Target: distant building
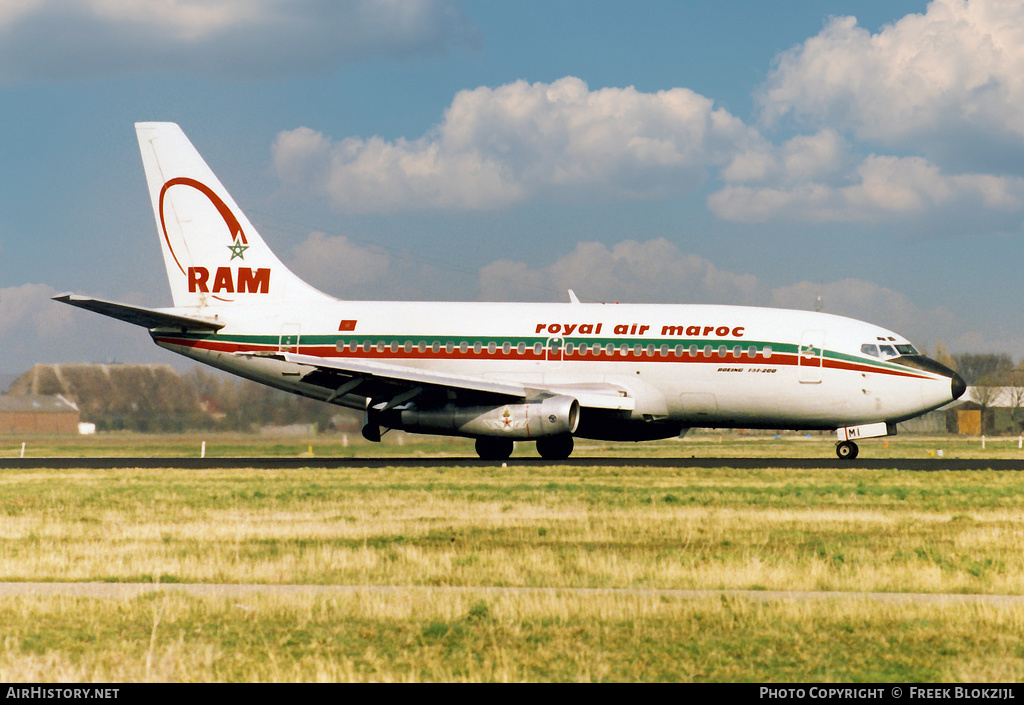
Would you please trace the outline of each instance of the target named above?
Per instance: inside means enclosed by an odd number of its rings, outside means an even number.
[[[1024,431],[1024,387],[976,385],[969,387],[966,393],[957,401],[947,407],[947,425],[950,431],[964,435],[999,434],[1019,435]]]
[[[60,395],[77,405],[82,421],[93,423],[101,430],[172,431],[192,427],[202,412],[192,386],[168,365],[98,364],[39,364],[20,376],[11,384],[8,396],[20,397]]]
[[[76,404],[61,395],[0,395],[0,434],[68,433],[76,435],[79,431],[80,413]]]

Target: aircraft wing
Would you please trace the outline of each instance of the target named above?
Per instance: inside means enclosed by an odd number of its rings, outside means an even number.
[[[149,329],[162,328],[175,328],[198,331],[204,330],[215,331],[225,327],[224,323],[198,316],[185,316],[152,309],[85,297],[70,293],[65,293],[52,298],[55,300]]]
[[[521,384],[513,381],[495,380],[460,374],[414,368],[382,362],[345,359],[335,359],[285,352],[271,353],[237,353],[248,356],[277,358],[309,369],[302,376],[303,381],[334,389],[328,402],[348,394],[373,397],[385,401],[390,408],[412,398],[409,394],[427,388],[437,391],[451,391],[490,399],[497,403],[513,400],[526,400],[549,395],[567,395],[575,397],[583,407],[619,410],[633,410],[636,401],[625,389],[608,384],[561,384],[555,385]]]

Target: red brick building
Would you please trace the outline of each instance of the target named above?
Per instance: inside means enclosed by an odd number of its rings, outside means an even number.
[[[66,433],[77,434],[79,430],[80,415],[77,405],[61,395],[0,395],[0,434]]]

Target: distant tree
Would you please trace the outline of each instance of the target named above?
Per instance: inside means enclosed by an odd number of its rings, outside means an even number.
[[[945,343],[940,341],[936,345],[936,349],[933,358],[938,362],[955,371],[957,370],[957,362],[954,357],[949,351]]]
[[[1001,373],[1009,372],[1015,368],[1011,357],[1004,353],[961,353],[952,356],[956,364],[955,369],[968,385],[982,384],[988,377],[990,381]]]
[[[1024,370],[1019,367],[1010,373],[1009,398],[1011,419],[1020,431],[1024,426]]]

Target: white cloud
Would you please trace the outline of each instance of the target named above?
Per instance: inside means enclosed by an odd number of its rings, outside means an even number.
[[[632,87],[591,90],[581,79],[566,77],[550,84],[519,81],[492,89],[485,87],[458,92],[438,127],[415,141],[349,138],[334,142],[307,128],[280,133],[272,151],[278,175],[287,191],[306,190],[329,198],[336,207],[349,211],[380,211],[435,208],[466,209],[493,208],[529,199],[662,198],[695,190],[705,179],[709,168],[726,164],[734,152],[757,139],[756,132],[706,98],[683,88],[644,94]]]
[[[246,78],[329,72],[343,63],[367,58],[441,54],[452,46],[475,43],[476,33],[456,0],[179,0],[25,0],[0,3],[0,81],[76,78],[150,72],[183,73],[225,77]]]
[[[979,329],[980,322],[965,322],[943,307],[928,309],[915,304],[905,293],[854,278],[824,283],[801,282],[774,288],[766,287],[756,276],[724,270],[696,255],[683,253],[671,243],[660,239],[644,242],[622,241],[610,249],[601,243],[580,243],[573,251],[548,265],[532,268],[523,263],[502,260],[489,264],[480,271],[481,298],[489,300],[566,301],[566,290],[572,288],[583,301],[647,303],[705,303],[747,305],[810,310],[821,296],[824,311],[874,323],[908,336],[914,343],[930,349],[943,340],[953,351],[981,350],[1020,351],[1024,340],[1019,334]]]
[[[442,300],[472,298],[472,293],[459,285],[450,272],[423,260],[404,253],[392,253],[374,245],[363,246],[342,235],[329,235],[316,231],[294,248],[292,260],[287,264],[298,276],[324,292],[343,299],[358,300],[411,300],[434,299]]]
[[[898,332],[921,345],[932,346],[939,341],[958,343],[963,333],[964,325],[949,309],[938,307],[930,310],[919,307],[905,294],[871,282],[852,278],[823,284],[802,282],[773,289],[770,296],[770,306],[782,308],[807,308],[820,297],[825,311],[871,322]]]
[[[781,167],[765,185],[731,184],[708,197],[708,206],[719,218],[740,222],[766,222],[772,220],[791,220],[809,222],[885,222],[914,220],[940,231],[954,233],[962,227],[972,232],[984,230],[1019,230],[1020,213],[1024,208],[1024,178],[981,174],[944,174],[939,168],[920,157],[873,156],[864,159],[850,171],[823,169],[820,174],[809,173],[803,166],[795,170],[790,164]],[[822,180],[804,177],[818,175]],[[765,158],[775,166],[779,163]]]
[[[911,14],[873,34],[858,26],[854,17],[834,17],[820,33],[780,56],[759,97],[765,121],[774,123],[787,114],[812,125],[827,125],[865,140],[904,146],[910,143],[936,154],[959,154],[959,145],[948,142],[955,135],[970,134],[976,139],[1012,144],[1018,152],[1024,144],[1024,123],[1019,119],[1024,109],[1024,6],[1018,0],[933,0],[924,14]]]
[[[299,276],[318,288],[335,292],[341,295],[366,289],[369,285],[384,278],[391,266],[391,258],[383,249],[362,247],[352,243],[346,236],[328,236],[321,232],[312,232],[307,239],[294,248],[291,266]]]
[[[59,292],[46,284],[29,284],[0,289],[0,338],[3,342],[3,351],[0,357],[0,372],[10,373],[23,371],[37,362],[106,362],[116,358],[120,361],[148,361],[159,358],[161,354],[141,329],[105,318],[96,314],[76,309],[50,299]]]
[[[581,299],[590,301],[646,303],[679,303],[702,302],[751,304],[763,299],[764,293],[754,276],[722,271],[710,262],[696,255],[681,253],[676,246],[663,238],[645,242],[629,240],[618,243],[610,249],[602,243],[582,242],[569,254],[544,267],[533,269],[522,263],[500,260],[488,265],[479,272],[481,297],[489,300],[566,301],[566,290],[572,288]]]

